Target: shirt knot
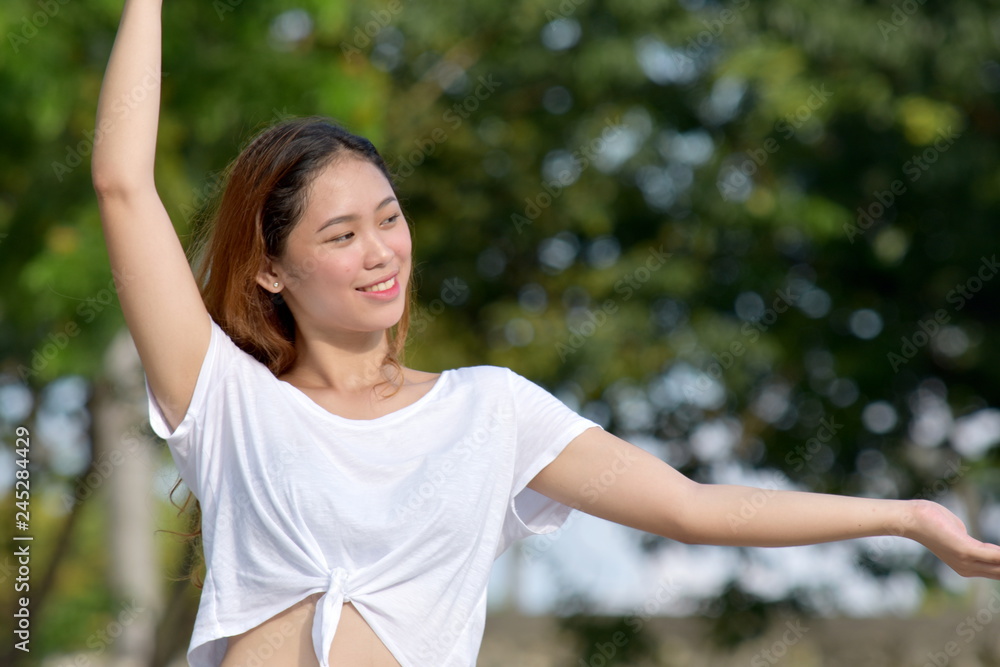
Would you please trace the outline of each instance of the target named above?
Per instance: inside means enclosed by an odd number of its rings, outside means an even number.
[[[335,567],[329,571],[327,589],[318,601],[313,624],[312,633],[313,644],[320,667],[330,667],[329,654],[333,638],[340,620],[342,604],[350,600],[348,571],[342,567]]]
[[[350,600],[350,592],[348,583],[349,579],[349,575],[346,569],[342,567],[336,567],[331,569],[329,576],[328,592],[332,591],[340,594],[345,601]]]

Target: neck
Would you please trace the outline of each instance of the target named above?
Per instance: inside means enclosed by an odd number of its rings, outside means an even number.
[[[312,334],[296,329],[296,361],[282,378],[302,386],[332,390],[337,393],[350,394],[368,393],[375,386],[393,378],[392,369],[383,365],[383,361],[389,349],[387,331],[363,332],[334,336]]]

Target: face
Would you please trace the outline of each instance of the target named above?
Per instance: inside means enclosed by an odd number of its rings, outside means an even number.
[[[295,318],[298,329],[309,334],[336,337],[345,334],[380,332],[396,324],[402,317],[411,264],[411,238],[409,229],[391,185],[379,169],[367,161],[351,157],[338,160],[316,176],[307,195],[306,207],[300,220],[289,234],[284,254],[279,260],[269,262],[257,281],[271,292],[280,292]],[[389,283],[370,287],[381,280]]]

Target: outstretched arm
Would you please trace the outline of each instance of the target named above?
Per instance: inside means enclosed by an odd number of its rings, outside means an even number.
[[[150,385],[172,429],[176,427],[187,410],[210,337],[210,319],[184,252],[154,185],[154,161],[160,100],[161,0],[126,0],[98,102],[91,178],[96,192],[108,254],[126,323],[134,340]]]
[[[126,0],[99,97],[95,133],[95,148],[92,160],[92,177],[98,194],[119,194],[153,187],[154,162],[160,99],[161,59],[161,0]]]
[[[529,487],[555,500],[598,517],[689,544],[774,547],[811,544],[880,535],[897,535],[918,541],[963,576],[977,576],[1000,579],[1000,546],[983,543],[969,536],[961,521],[939,504],[922,500],[881,500],[730,485],[700,484],[686,477],[660,459],[600,428],[590,428],[573,440],[560,455],[533,479]]]

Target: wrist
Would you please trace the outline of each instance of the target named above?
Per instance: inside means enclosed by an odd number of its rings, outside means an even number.
[[[923,544],[926,537],[926,509],[929,502],[921,499],[901,500],[896,510],[896,516],[891,534],[907,538]]]

